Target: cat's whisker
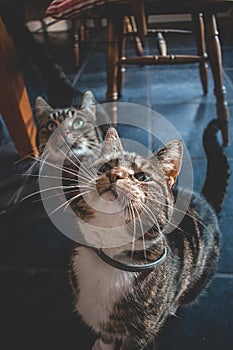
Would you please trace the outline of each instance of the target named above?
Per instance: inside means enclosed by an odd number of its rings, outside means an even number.
[[[47,144],[47,142],[46,142],[41,144],[37,147],[33,148],[34,151],[38,151],[39,154],[45,153],[45,149],[44,151],[43,148],[45,148]],[[46,151],[47,152],[48,152],[48,148]],[[43,150],[42,152],[40,151]]]
[[[97,177],[88,178],[90,177],[85,174],[86,173],[79,172],[77,178],[78,178],[78,182],[85,184],[91,183],[89,184],[95,184],[95,183],[97,179]]]
[[[83,181],[79,181],[78,184],[79,188],[88,187],[93,188],[91,189],[96,189],[95,184],[96,183],[91,183]]]
[[[84,186],[79,186],[80,192],[82,192],[84,190],[88,189],[94,192],[96,192],[95,188],[88,186],[82,185]]]
[[[59,132],[63,140],[65,145],[66,145],[68,152],[66,153],[68,153],[70,149],[71,151],[71,148],[67,143],[65,139],[63,134],[62,133],[60,129],[58,129]],[[76,159],[80,164],[80,161],[74,153],[73,152],[75,159],[76,157]]]
[[[157,229],[159,233],[159,234],[163,236],[162,232],[161,230],[157,219],[153,212],[151,210],[145,203],[141,202],[141,205],[143,209],[148,216],[151,220],[153,224],[155,224]]]
[[[87,139],[86,142],[91,145],[93,145],[97,148],[101,149],[102,147],[102,145],[100,144],[96,144],[96,142],[95,141],[91,141]]]
[[[136,235],[136,223],[134,211],[131,205],[131,203],[129,203],[129,206],[132,220],[133,224],[133,230],[132,245],[131,255],[131,259],[133,259],[135,247]]]
[[[68,155],[69,154],[65,154],[62,150],[58,148],[63,154],[71,163],[75,165],[75,167],[79,168],[79,167],[81,163],[83,168],[84,167],[88,175],[89,171],[89,169],[85,167],[85,166],[72,150],[70,146],[67,143],[63,135],[60,130],[59,128],[59,131],[68,150],[69,151],[71,150],[75,158],[79,165],[76,164]],[[83,134],[82,132],[80,136],[84,135]],[[91,172],[90,175],[92,175]]]
[[[38,151],[47,144],[45,143],[43,144],[42,144],[36,147],[33,147],[32,150],[33,152],[23,157],[22,157],[18,160],[14,162],[14,165],[16,165],[26,160],[27,159],[33,159],[35,160],[39,157],[34,155],[34,151]]]
[[[88,179],[84,176],[78,176],[81,178],[80,183],[89,183],[93,185],[96,185],[96,181],[98,178],[98,176],[95,177],[89,180],[90,179]]]
[[[84,170],[83,172],[83,169],[80,169],[78,173],[78,178],[80,178],[84,180],[85,181],[89,182],[93,181],[94,178],[96,180],[97,179],[97,175],[95,174],[94,173],[90,175],[91,174],[87,174]]]
[[[23,174],[17,174],[20,175],[27,177],[31,177],[44,178],[52,179],[65,180],[72,182],[80,182],[76,179],[69,178],[63,177],[54,176],[44,175],[36,174],[32,174],[28,173],[30,174],[24,173],[26,174],[21,173]]]
[[[32,159],[34,161],[31,165],[26,171],[25,174],[32,172],[35,167],[39,164],[40,157],[37,157],[30,155],[28,156],[27,157],[27,158]]]
[[[67,155],[61,150],[59,149],[62,153],[71,163],[75,165],[76,168],[79,169],[79,175],[80,177],[80,172],[82,172],[91,179],[92,179],[95,174],[89,169],[85,166],[85,164],[80,161],[76,155],[75,157],[76,159],[79,163],[79,165],[78,165]],[[81,167],[80,169],[80,165],[81,163]]]
[[[93,142],[87,141],[87,145],[89,146],[91,150],[95,150],[99,152],[100,153],[101,152],[101,148],[100,145],[97,145]]]
[[[156,198],[153,197],[153,200],[160,204],[161,204],[169,208],[169,209],[173,209],[175,211],[180,212],[178,213],[186,215],[192,219],[194,219],[206,229],[209,230],[209,228],[201,221],[196,217],[188,213],[188,211],[186,211],[186,212],[182,210],[177,208],[174,206],[164,203],[163,203]],[[170,221],[170,225],[171,224],[176,228],[177,226],[173,224]],[[152,195],[152,193],[156,195],[156,193],[151,192]]]
[[[58,196],[62,196],[65,197],[63,196],[71,193],[76,192],[77,192],[78,189],[74,189],[74,190],[63,192],[57,193],[57,194],[46,197],[43,197],[43,199],[41,198],[37,200],[32,201],[34,202],[39,202],[53,198]]]
[[[72,188],[79,188],[76,185],[74,186],[56,186],[40,190],[39,190],[28,195],[22,198],[19,203],[20,203],[25,200],[30,198],[38,194],[48,191],[56,190],[57,189]]]
[[[31,159],[32,155],[32,154],[28,155],[27,155],[14,162],[14,164],[15,166],[24,161],[28,159]]]
[[[39,159],[40,162],[44,165],[44,164],[52,167],[55,169],[57,169],[65,172],[75,176],[77,177],[78,174],[76,172],[70,171],[70,168],[65,167],[61,167],[45,160],[43,161]]]
[[[140,227],[142,236],[143,248],[144,254],[144,258],[147,259],[146,249],[145,238],[144,234],[143,229],[141,218],[139,213],[136,207],[133,209],[136,211],[138,220],[139,222]]]
[[[95,179],[90,180],[86,181],[88,180],[84,177],[80,178],[78,178],[78,185],[80,188],[85,187],[89,187],[93,189],[96,189],[96,184]]]
[[[91,191],[85,191],[87,192],[80,193],[68,200],[64,203],[51,212],[49,215],[52,215],[60,209],[64,207],[64,212],[67,208],[73,201],[86,194],[91,193]]]
[[[61,152],[64,157],[64,159],[68,159],[70,163],[71,162],[77,169],[79,168],[77,164],[68,156],[68,151],[66,154],[61,148],[57,147],[55,148],[60,152],[60,154]],[[71,148],[67,149],[70,150],[70,149]]]
[[[88,163],[84,160],[80,165],[80,170],[83,171],[85,170],[87,174],[89,174],[91,178],[97,176],[97,172],[95,168],[93,166],[93,160],[92,158],[90,162],[90,160],[88,157]]]
[[[82,166],[79,171],[79,176],[81,175],[90,181],[91,180],[94,178],[96,178],[97,174],[92,171],[84,169],[83,168]]]
[[[29,176],[27,177],[32,176],[33,176],[32,172],[34,167],[36,166],[35,162],[25,173],[17,173],[17,176],[21,176],[25,177]],[[34,173],[34,176],[38,176],[39,175],[35,175]]]
[[[87,144],[92,145],[97,148],[101,150],[102,146],[101,144],[98,144],[94,141],[92,141],[88,139],[86,139],[86,143],[89,143]]]

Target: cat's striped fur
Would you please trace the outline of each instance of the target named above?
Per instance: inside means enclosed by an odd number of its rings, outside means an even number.
[[[53,152],[55,159],[61,153],[59,149],[61,147],[66,148],[70,148],[69,157],[73,154],[79,158],[84,156],[91,152],[97,146],[102,142],[102,133],[100,129],[96,124],[96,104],[95,99],[91,91],[87,91],[84,95],[80,107],[58,108],[54,109],[40,96],[36,98],[35,105],[36,115],[39,121],[38,134],[37,132],[39,154],[42,154],[46,146],[48,141],[52,134],[54,138],[52,142],[49,146]],[[54,135],[54,131],[59,127],[60,132]]]
[[[77,163],[82,162],[82,158],[91,153],[97,156],[100,151],[101,144],[103,140],[103,131],[97,124],[97,116],[96,109],[97,104],[94,96],[91,91],[86,91],[83,96],[80,106],[63,108],[52,108],[42,97],[38,96],[35,101],[35,111],[38,122],[37,142],[38,146],[38,157],[33,159],[32,164],[26,172],[24,180],[22,184],[13,199],[13,205],[17,204],[23,200],[33,195],[32,191],[38,193],[38,175],[40,167],[47,156],[52,167],[56,168],[56,164],[61,161],[65,166],[69,167],[74,158]],[[67,177],[65,173],[63,177]]]
[[[118,214],[118,220],[128,222],[140,216],[142,221],[155,221],[149,230],[134,242],[123,246],[103,249],[106,254],[116,259],[119,258],[125,262],[142,264],[150,262],[161,256],[165,246],[169,249],[164,262],[154,270],[146,272],[127,272],[118,270],[102,261],[91,247],[77,245],[73,253],[71,261],[70,282],[73,289],[75,308],[85,323],[102,336],[93,345],[92,350],[114,350],[117,338],[122,340],[121,350],[134,350],[143,348],[152,341],[159,332],[168,316],[175,313],[176,309],[181,305],[192,302],[199,294],[213,275],[218,260],[220,248],[220,233],[217,217],[214,211],[203,196],[193,192],[189,208],[178,226],[169,234],[163,233],[165,227],[175,209],[176,193],[173,188],[181,166],[182,150],[182,144],[178,141],[171,142],[148,159],[124,151],[115,129],[110,128],[106,136],[100,160],[88,163],[95,178],[94,182],[98,195],[106,201],[101,210],[107,209],[113,199],[119,201],[123,198],[127,204],[123,216]],[[98,212],[80,196],[70,204],[77,215],[93,225],[98,222]],[[105,226],[111,223],[111,214],[103,216]],[[91,205],[98,201],[96,196],[90,193]],[[88,244],[88,232],[82,232]],[[91,186],[90,182],[87,178],[86,183]]]

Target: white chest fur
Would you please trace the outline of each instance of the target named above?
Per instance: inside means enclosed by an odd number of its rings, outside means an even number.
[[[97,332],[101,332],[101,323],[107,322],[112,311],[114,304],[124,295],[128,292],[131,292],[133,287],[133,273],[121,271],[109,266],[105,263],[101,261],[99,257],[91,250],[84,247],[79,247],[74,263],[75,272],[78,277],[79,291],[80,291],[78,300],[76,304],[76,308],[86,323]]]

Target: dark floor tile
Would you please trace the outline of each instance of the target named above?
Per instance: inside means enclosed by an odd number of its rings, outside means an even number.
[[[217,276],[199,299],[197,303],[178,310],[176,317],[171,318],[164,328],[159,338],[158,350],[176,350],[174,349],[184,350],[188,349],[193,350],[218,350],[224,345],[224,349],[228,350],[232,349],[233,339],[232,329],[233,325],[232,313],[233,301],[233,276]]]
[[[177,131],[185,144],[192,158],[200,158],[206,157],[204,152],[202,139],[204,131],[208,124],[211,120],[217,118],[216,112],[216,108],[214,103],[212,104],[203,102],[199,104],[175,104],[169,105],[157,104],[153,109],[159,113],[168,120],[171,124]],[[230,143],[233,135],[233,120],[230,116],[229,128],[230,138]],[[225,149],[226,154],[230,157],[232,156],[232,150],[231,143]],[[233,105],[229,103],[229,111],[231,117],[233,114]],[[217,135],[220,143],[223,143],[220,131]],[[156,130],[156,121],[153,128]]]
[[[29,270],[21,271],[2,271],[1,269],[0,274],[1,281],[0,302],[1,313],[0,317],[1,331],[1,346],[3,350],[23,349],[27,350],[32,349],[43,349],[47,350],[52,349],[77,349],[81,347],[86,350],[90,349],[94,339],[93,334],[80,321],[78,317],[73,311],[73,300],[68,283],[68,277],[66,272],[46,271],[41,272]]]
[[[224,69],[225,73],[230,80],[231,80],[231,81],[233,85],[233,68],[231,65],[231,68],[226,68]]]
[[[222,51],[223,68],[227,68],[232,67],[233,53],[233,49],[232,47],[228,47],[223,50]]]
[[[0,265],[20,268],[22,267],[60,269],[68,269],[73,242],[64,235],[52,224],[45,211],[41,202],[36,203],[31,200],[27,200],[14,209],[5,215],[5,216],[2,220],[1,235],[0,242]]]

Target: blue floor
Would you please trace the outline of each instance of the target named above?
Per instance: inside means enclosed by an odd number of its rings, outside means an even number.
[[[41,203],[27,200],[12,210],[11,201],[22,180],[22,173],[27,166],[25,162],[18,162],[18,156],[3,123],[0,119],[0,223],[1,227],[0,238],[0,348],[4,350],[23,349],[68,349],[90,350],[95,337],[79,320],[73,311],[67,277],[72,242],[58,231],[48,219]],[[213,93],[213,83],[211,73],[209,75],[209,95],[203,98],[197,65],[188,66],[128,67],[126,71],[125,87],[120,102],[128,102],[139,105],[139,110],[147,108],[160,114],[173,125],[184,142],[191,157],[194,174],[194,189],[200,191],[204,182],[206,169],[206,160],[202,144],[202,134],[209,121],[216,117],[215,100]],[[228,191],[220,217],[220,225],[223,236],[221,256],[215,277],[205,293],[192,305],[178,310],[176,316],[168,320],[159,337],[156,346],[156,350],[218,350],[222,348],[229,350],[233,348],[233,180],[231,175]],[[59,57],[59,62],[70,77],[75,87],[83,91],[91,89],[100,103],[105,102],[105,45],[102,36],[97,40],[91,37],[89,44],[82,51],[82,64],[79,70],[75,68],[70,41],[66,34],[51,34],[51,45],[53,54]],[[233,41],[224,37],[224,30],[221,37],[223,54],[224,82],[227,89],[227,99],[231,116],[230,123],[231,141],[233,136]],[[32,106],[37,95],[46,96],[46,87],[31,67],[22,67]],[[122,137],[135,139],[149,149],[153,149],[157,144],[144,133],[131,127],[127,128],[123,125],[119,129]],[[147,119],[138,113],[127,119],[129,123],[138,125],[156,134],[157,130],[157,119],[150,112]],[[195,50],[193,39],[186,36],[183,41],[174,36],[170,42],[171,52],[186,50],[187,54]],[[226,149],[231,170],[233,169],[233,150],[232,143]],[[125,123],[124,115],[119,115],[119,121]],[[148,50],[153,46],[150,41],[145,45]],[[33,181],[29,186],[28,192],[34,188]]]

